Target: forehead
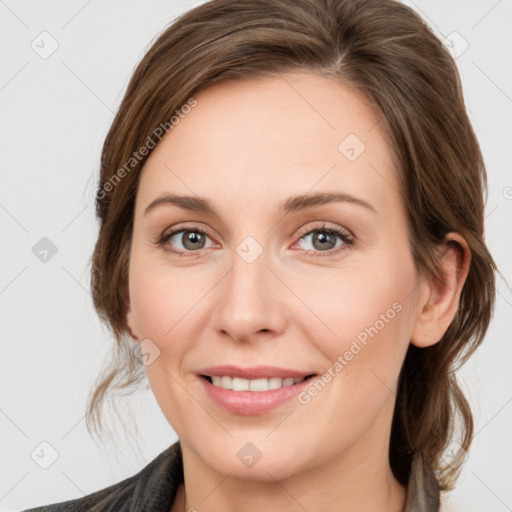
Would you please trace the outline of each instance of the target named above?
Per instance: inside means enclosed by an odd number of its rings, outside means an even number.
[[[337,81],[314,74],[295,72],[274,77],[224,81],[210,87],[196,95],[197,105],[168,132],[146,161],[139,185],[140,202],[148,203],[156,195],[165,191],[212,198],[221,197],[240,202],[240,207],[247,203],[247,198],[279,201],[291,195],[318,191],[333,190],[362,195],[377,201],[389,201],[398,189],[394,158],[382,120],[362,95]]]

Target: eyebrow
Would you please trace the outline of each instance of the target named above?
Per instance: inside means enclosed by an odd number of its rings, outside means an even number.
[[[364,200],[345,193],[317,193],[292,196],[280,204],[280,212],[286,214],[313,207],[335,202],[345,202],[361,206],[376,213],[375,209],[371,204]],[[164,194],[151,202],[144,210],[144,216],[158,206],[171,204],[190,211],[195,211],[213,215],[213,216],[220,217],[211,202],[205,199],[195,196],[182,196],[171,194]]]

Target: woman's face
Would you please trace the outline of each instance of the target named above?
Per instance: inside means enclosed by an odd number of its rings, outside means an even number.
[[[358,464],[361,460],[380,460],[387,454],[397,380],[420,308],[421,287],[409,247],[407,221],[390,146],[378,118],[359,95],[335,81],[306,73],[289,73],[281,78],[223,82],[196,95],[197,105],[162,139],[145,164],[137,193],[129,272],[130,303],[127,323],[142,343],[149,382],[162,411],[179,437],[185,453],[218,472],[246,479],[267,480],[286,477],[338,458]],[[172,202],[170,195],[188,198]]]

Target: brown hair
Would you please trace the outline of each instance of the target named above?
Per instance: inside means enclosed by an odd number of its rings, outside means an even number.
[[[460,449],[454,462],[461,462],[473,436],[473,415],[455,377],[456,365],[462,364],[482,341],[490,321],[494,304],[496,266],[484,242],[484,196],[487,192],[486,172],[480,148],[465,108],[459,75],[454,60],[422,18],[407,6],[391,0],[213,0],[184,13],[156,39],[135,70],[104,144],[95,208],[101,226],[92,258],[91,283],[95,309],[116,338],[114,358],[99,376],[97,387],[91,392],[87,412],[87,428],[102,426],[101,407],[109,393],[127,391],[145,379],[144,365],[135,357],[126,321],[128,268],[135,199],[140,171],[148,155],[134,159],[135,152],[152,140],[157,127],[166,123],[194,94],[223,79],[274,76],[287,71],[307,71],[338,80],[363,94],[378,113],[389,134],[394,151],[410,229],[410,246],[416,265],[423,274],[440,275],[435,249],[449,231],[459,232],[466,239],[471,252],[471,264],[455,318],[439,343],[422,350],[410,344],[400,376],[390,443],[390,464],[397,479],[406,486],[414,454],[420,454],[425,470],[435,474],[442,489],[452,489],[458,474],[457,463],[443,464],[442,454],[452,439],[459,418]]]

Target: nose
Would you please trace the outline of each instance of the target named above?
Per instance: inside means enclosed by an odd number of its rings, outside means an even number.
[[[286,298],[286,288],[269,266],[264,251],[252,262],[234,251],[231,268],[216,288],[215,308],[213,315],[214,325],[218,333],[238,342],[249,342],[254,339],[269,338],[275,337],[284,332],[287,323],[285,302]]]

